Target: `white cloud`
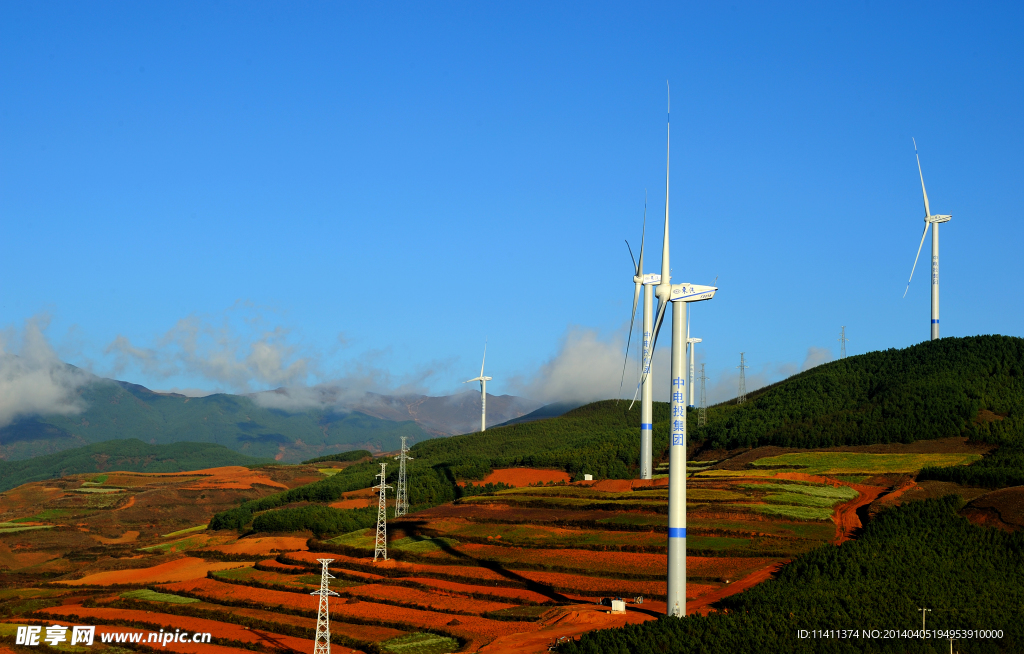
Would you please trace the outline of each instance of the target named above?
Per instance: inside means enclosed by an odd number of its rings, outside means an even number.
[[[0,428],[18,419],[34,415],[74,415],[84,410],[85,405],[78,394],[78,389],[95,378],[85,371],[66,365],[58,358],[44,335],[48,320],[45,316],[27,320],[20,336],[15,330],[8,330],[0,342]]]

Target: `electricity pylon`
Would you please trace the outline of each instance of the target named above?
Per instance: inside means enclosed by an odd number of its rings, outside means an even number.
[[[850,340],[845,337],[845,326],[842,326],[841,335],[838,339],[841,345],[840,359],[846,358],[846,342]]]
[[[700,427],[706,426],[707,422],[706,382],[707,378],[705,374],[705,364],[702,363],[700,373],[700,403],[698,413],[698,419],[697,426]]]
[[[396,493],[395,508],[395,516],[402,516],[407,514],[408,510],[407,483],[406,472],[406,460],[412,460],[412,457],[407,456],[408,448],[406,443],[407,437],[403,436],[401,439],[401,452],[399,458],[400,467]]]
[[[745,403],[746,399],[745,378],[745,369],[750,366],[745,365],[744,355],[741,351],[741,362],[738,367],[740,371],[739,378],[739,392],[737,402],[737,404]]]
[[[335,578],[328,572],[328,566],[334,559],[317,559],[322,565],[322,572],[320,589],[309,594],[314,595],[319,595],[319,603],[315,642],[313,654],[330,654],[330,642],[328,596],[339,596],[336,592],[329,590],[329,579]]]
[[[386,475],[386,463],[381,463],[381,473],[375,476],[380,477],[378,514],[374,561],[375,563],[381,555],[387,561],[386,520],[386,503],[385,490],[393,487],[385,485]]]

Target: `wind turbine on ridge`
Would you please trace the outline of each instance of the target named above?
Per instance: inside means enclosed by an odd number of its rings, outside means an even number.
[[[622,376],[620,380],[620,393],[628,358],[632,329],[642,286],[644,293],[644,302],[642,310],[642,323],[643,333],[640,380],[629,408],[631,409],[639,393],[641,402],[640,479],[649,479],[653,478],[653,397],[652,380],[649,375],[653,351],[652,343],[653,301],[653,287],[659,283],[661,278],[660,274],[647,274],[643,273],[647,201],[645,193],[644,218],[639,261],[634,260],[635,267],[633,281],[635,285],[633,307]]]
[[[480,374],[477,378],[470,379],[462,383],[470,383],[476,381],[480,381],[481,391],[481,402],[482,406],[481,421],[481,432],[485,431],[486,427],[486,382],[492,380],[492,377],[484,376],[484,366],[486,358],[486,340],[485,345],[483,359]]]
[[[904,295],[905,298],[917,264],[929,226],[933,226],[932,237],[932,263],[931,286],[931,341],[940,338],[939,329],[939,224],[950,220],[952,215],[931,215],[930,209],[916,144],[916,140],[912,139],[914,143],[916,157],[921,181],[925,213],[925,225],[921,241]]]

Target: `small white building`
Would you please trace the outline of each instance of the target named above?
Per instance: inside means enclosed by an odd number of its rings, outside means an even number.
[[[614,614],[617,613],[626,613],[626,608],[625,601],[621,600],[611,600],[611,609],[610,613]]]
[[[591,474],[584,474],[584,481],[592,481],[593,479],[593,475]]]

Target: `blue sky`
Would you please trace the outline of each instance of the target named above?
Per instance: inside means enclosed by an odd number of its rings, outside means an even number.
[[[908,346],[929,337],[927,257],[904,300],[902,296],[924,222],[911,136],[916,137],[933,211],[955,216],[941,231],[942,335],[1024,334],[1018,255],[1024,234],[1017,204],[1022,174],[1022,9],[1013,3],[684,4],[450,3],[217,3],[6,3],[0,9],[0,214],[6,244],[0,263],[0,318],[8,351],[17,352],[26,329],[41,325],[58,356],[76,365],[157,388],[242,391],[336,380],[383,390],[399,388],[446,394],[477,373],[484,338],[488,339],[489,390],[558,398],[575,385],[592,395],[616,387],[632,297],[631,264],[623,239],[639,242],[645,188],[649,194],[649,270],[657,271],[664,205],[665,81],[672,82],[672,261],[675,281],[719,282],[720,293],[693,311],[693,330],[719,399],[730,394],[740,351],[746,352],[753,384],[771,381],[837,352],[840,326],[847,325],[849,353]]]

